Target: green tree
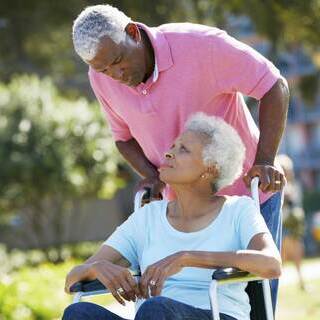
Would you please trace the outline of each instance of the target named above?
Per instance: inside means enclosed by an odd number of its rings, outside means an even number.
[[[100,4],[102,1],[88,0],[62,0],[48,1],[30,0],[26,1],[20,0],[1,0],[0,5],[0,58],[1,79],[7,82],[14,73],[36,73],[42,75],[50,74],[56,84],[65,91],[69,89],[76,89],[89,95],[88,84],[85,65],[74,53],[71,37],[72,25],[73,21],[86,6]],[[112,0],[107,2],[116,6],[134,19],[151,25],[155,25],[178,19],[185,19],[186,15],[179,0],[138,0],[134,1],[128,0]]]
[[[49,79],[40,80],[37,76],[21,76],[13,79],[8,85],[0,84],[0,161],[1,165],[0,174],[0,213],[20,213],[32,229],[34,245],[38,247],[44,247],[48,245],[46,236],[48,225],[52,228],[55,236],[55,245],[59,246],[64,239],[65,233],[63,221],[63,217],[71,212],[74,206],[79,204],[80,199],[89,198],[110,198],[121,183],[117,177],[117,167],[120,160],[117,153],[105,122],[97,105],[88,103],[84,98],[76,100],[69,100],[61,97]]]
[[[314,0],[303,1],[299,0],[270,0],[266,1],[252,0],[232,0],[228,1],[220,0],[205,0],[200,1],[194,0],[195,5],[199,7],[202,2],[208,2],[211,4],[213,20],[222,21],[225,13],[243,14],[249,16],[259,34],[266,36],[276,48],[281,44],[294,42],[302,43],[312,48],[318,48],[320,44],[320,39],[318,30],[320,29],[320,0]]]

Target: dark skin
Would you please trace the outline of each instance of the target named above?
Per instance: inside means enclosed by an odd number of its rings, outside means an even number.
[[[260,135],[255,160],[251,168],[245,175],[243,179],[249,189],[252,178],[258,176],[260,180],[260,189],[264,192],[276,192],[282,190],[286,182],[284,175],[275,167],[275,158],[285,128],[287,116],[289,97],[289,91],[287,83],[283,79],[279,79],[268,92],[264,95],[260,101],[259,121]],[[86,62],[97,71],[101,72],[126,85],[133,87],[137,86],[139,83],[146,82],[152,74],[154,69],[154,51],[150,42],[145,32],[139,29],[137,25],[133,23],[129,23],[126,28],[123,36],[123,40],[118,44],[108,37],[104,37],[101,41],[99,49],[95,58]],[[136,140],[133,138],[127,141],[116,141],[116,145],[119,151],[128,162],[143,178],[139,185],[139,189],[146,186],[151,188],[151,200],[159,199],[162,191],[165,185],[160,179],[156,166],[147,159],[143,151]]]

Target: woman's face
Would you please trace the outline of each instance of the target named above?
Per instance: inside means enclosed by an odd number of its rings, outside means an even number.
[[[202,154],[205,138],[199,134],[190,131],[186,131],[177,138],[174,144],[165,155],[165,158],[162,164],[159,168],[160,175],[160,179],[165,182],[171,184],[191,184],[199,180],[202,174],[207,170],[203,163]]]

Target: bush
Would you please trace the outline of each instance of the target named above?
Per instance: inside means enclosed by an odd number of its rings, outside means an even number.
[[[47,262],[49,256],[52,261],[56,260],[55,256],[60,255],[63,260],[68,260],[73,259],[83,261],[85,260],[97,251],[97,248],[101,245],[100,242],[80,242],[82,243],[70,244],[66,244],[61,247],[58,252],[56,248],[47,248],[47,252],[46,254],[41,250],[35,249],[23,251],[17,249],[11,250],[9,253],[5,246],[0,244],[0,278],[5,275],[22,269],[25,267],[37,267]]]
[[[77,260],[73,259],[57,265],[50,263],[44,263],[39,265],[35,268],[25,267],[13,272],[5,274],[0,274],[0,320],[54,320],[61,319],[63,311],[72,301],[72,297],[64,293],[64,284],[67,273],[77,264],[81,263],[84,260]],[[89,300],[99,304],[106,305],[112,301],[112,297],[104,295]]]
[[[13,79],[8,85],[0,84],[0,160],[1,164],[0,179],[0,214],[19,214],[23,224],[27,224],[32,227],[32,231],[28,234],[32,239],[34,247],[47,247],[54,244],[58,249],[62,242],[66,241],[63,222],[63,217],[72,214],[72,208],[85,198],[110,198],[123,182],[117,176],[117,168],[120,160],[112,139],[97,104],[91,104],[83,98],[75,100],[66,99],[59,94],[49,78],[41,79],[35,76],[21,76]],[[54,241],[47,238],[49,233],[54,235]]]
[[[60,319],[63,309],[71,302],[71,298],[65,294],[63,290],[64,286],[64,280],[67,273],[75,263],[75,261],[70,262],[56,266],[52,264],[44,264],[36,268],[24,268],[10,274],[2,275],[0,279],[0,319],[13,320],[39,320]]]

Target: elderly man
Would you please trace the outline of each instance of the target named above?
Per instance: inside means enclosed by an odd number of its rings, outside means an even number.
[[[288,106],[288,88],[286,82],[272,63],[251,48],[229,36],[226,32],[209,26],[185,23],[174,23],[151,28],[141,23],[134,22],[122,12],[110,5],[99,5],[85,8],[74,22],[73,31],[73,41],[76,52],[89,66],[89,77],[92,88],[106,115],[119,151],[138,173],[144,178],[143,184],[151,187],[153,198],[157,198],[164,185],[160,180],[157,169],[161,163],[164,153],[172,144],[183,128],[186,120],[190,114],[199,111],[220,117],[236,129],[242,139],[246,149],[246,156],[242,176],[231,185],[221,190],[220,194],[229,195],[246,195],[251,178],[259,175],[261,194],[261,210],[276,243],[280,248],[281,230],[281,191],[285,182],[281,169],[277,168],[274,161],[285,126]],[[242,93],[260,100],[260,111],[259,118],[260,134],[247,108]],[[272,293],[275,306],[277,285],[273,284]],[[164,192],[168,198],[173,197],[172,193]]]

